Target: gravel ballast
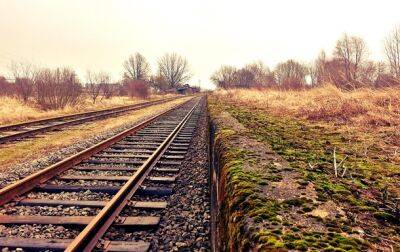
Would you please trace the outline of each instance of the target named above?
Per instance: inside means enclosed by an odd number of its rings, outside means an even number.
[[[8,168],[5,170],[0,171],[0,189],[8,185],[37,171],[62,160],[94,145],[128,129],[152,117],[155,114],[150,114],[127,123],[110,131],[97,135],[87,139],[82,140],[67,147],[56,150],[43,157],[39,157],[39,158],[31,162],[22,163]],[[163,110],[157,111],[157,113],[167,110],[168,109],[161,109]]]
[[[113,240],[139,241],[140,240],[151,242],[152,246],[152,251],[210,251],[211,246],[210,241],[210,201],[208,181],[207,131],[207,121],[204,104],[202,105],[202,113],[197,124],[197,128],[189,149],[180,167],[180,172],[177,176],[177,180],[173,185],[173,195],[166,197],[137,197],[141,200],[158,201],[166,200],[168,204],[167,209],[160,211],[140,211],[129,208],[124,210],[123,215],[127,216],[140,215],[148,215],[161,216],[161,221],[159,227],[153,231],[146,231],[130,232],[118,229],[111,228],[106,235],[106,238]]]
[[[157,183],[148,181],[144,182],[144,186],[160,187],[173,189],[173,194],[169,196],[136,196],[131,200],[150,201],[165,201],[169,204],[165,210],[150,210],[136,209],[127,205],[120,216],[161,216],[160,225],[153,230],[139,231],[132,231],[115,228],[110,228],[104,239],[109,240],[142,241],[152,242],[152,251],[179,251],[183,250],[198,251],[209,251],[211,246],[210,241],[210,201],[208,185],[207,126],[207,117],[205,111],[205,104],[204,99],[201,108],[202,113],[197,122],[191,144],[185,158],[179,166],[180,173],[170,173],[154,171],[149,176],[177,176],[175,182],[171,184]],[[133,122],[107,133],[52,153],[48,157],[39,159],[31,164],[20,165],[11,171],[2,173],[3,177],[0,180],[0,185],[3,186],[84,149],[127,129],[139,122]],[[79,233],[79,229],[50,225],[14,225],[4,226],[0,225],[0,237],[49,238],[73,238]],[[99,209],[89,208],[54,206],[20,206],[10,203],[0,209],[0,214],[11,215],[73,216],[92,216],[98,213]],[[113,195],[84,191],[75,193],[70,192],[56,193],[32,192],[26,195],[30,198],[41,198],[57,200],[109,200]],[[115,186],[120,186],[124,183],[114,181],[66,180],[56,179],[47,182],[51,185]],[[76,171],[69,170],[62,175],[97,175],[112,176],[129,175],[131,172],[105,171]],[[160,163],[160,167],[172,167],[177,166],[165,166]]]

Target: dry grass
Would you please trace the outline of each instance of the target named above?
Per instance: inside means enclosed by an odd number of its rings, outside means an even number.
[[[352,134],[357,134],[368,142],[379,144],[384,149],[398,156],[400,145],[400,88],[392,88],[375,90],[371,89],[361,89],[349,92],[342,91],[331,85],[308,90],[298,91],[256,90],[241,89],[233,90],[219,90],[214,92],[220,101],[227,100],[240,105],[264,110],[273,116],[304,120],[315,123],[329,125],[335,127],[337,132]]]
[[[295,219],[293,226],[297,226],[296,237],[304,240],[297,245],[305,244],[304,248],[312,248],[312,242],[305,238],[308,232],[300,231],[312,226],[308,222],[304,225],[298,221],[302,214],[315,214],[315,209],[330,212],[326,204],[333,201],[344,214],[343,229],[332,229],[331,223],[339,223],[341,218],[337,215],[332,218],[318,217],[319,224],[324,225],[328,231],[316,239],[320,242],[324,239],[333,240],[330,234],[341,235],[348,233],[345,238],[353,236],[355,230],[360,230],[369,236],[359,236],[370,243],[372,251],[396,251],[400,248],[399,225],[399,215],[396,205],[400,196],[399,172],[400,156],[400,88],[383,89],[379,90],[366,89],[344,92],[328,84],[327,86],[309,90],[297,91],[255,90],[239,90],[217,91],[209,97],[209,109],[218,113],[227,112],[246,128],[248,134],[254,139],[267,144],[288,162],[293,170],[289,169],[290,173],[301,171],[298,182],[299,187],[313,185],[316,189],[318,202],[312,202],[316,208],[311,212],[301,210],[292,215],[279,214],[288,223]],[[264,166],[267,171],[273,172],[272,180],[264,183],[268,185],[277,181],[285,183],[288,175],[275,167]],[[347,169],[342,169],[342,175],[335,176],[334,160],[338,157],[339,161],[343,160]],[[256,150],[255,152],[246,152],[237,156],[259,161],[253,153],[265,153]],[[246,179],[252,174],[241,174],[237,178]],[[235,200],[247,199],[236,192]],[[231,129],[227,128],[226,136],[232,136]],[[292,241],[283,237],[278,243]],[[243,162],[230,162],[239,166],[243,166]],[[264,234],[268,235],[275,232],[267,229]],[[275,244],[269,240],[264,239],[270,246]],[[229,152],[219,156],[232,156]],[[340,245],[340,240],[336,242],[332,246]],[[262,173],[261,178],[270,178]],[[236,145],[236,150],[244,147]],[[234,167],[233,171],[242,171]],[[274,183],[274,189],[280,188]],[[290,234],[290,230],[281,233]],[[359,251],[360,247],[352,249]],[[231,174],[227,177],[236,177]],[[248,180],[252,183],[257,180]],[[307,193],[303,196],[311,196]]]
[[[18,99],[10,97],[0,97],[0,125],[15,123],[46,118],[51,117],[84,112],[103,109],[133,104],[145,101],[137,98],[124,97],[119,96],[108,99],[97,100],[94,105],[89,98],[84,99],[80,103],[75,106],[68,106],[63,109],[53,110],[44,111],[37,107],[32,103],[25,104]],[[152,96],[151,99],[159,99],[169,97],[167,96]]]
[[[220,90],[215,93],[217,94],[247,105],[265,109],[277,116],[288,116],[315,121],[319,121],[332,122],[336,124],[361,127],[400,126],[400,88],[394,88],[378,90],[366,89],[362,89],[350,92],[344,92],[331,85],[327,85],[323,87],[301,91],[252,90],[239,89],[235,90]]]
[[[58,149],[69,146],[74,143],[106,132],[117,128],[127,123],[133,123],[141,121],[149,117],[183,102],[190,98],[185,97],[162,104],[157,105],[131,112],[122,116],[93,122],[68,128],[67,130],[56,132],[34,139],[18,142],[13,144],[5,145],[0,148],[0,171],[8,169],[17,164],[23,163],[27,163],[40,157],[45,156]]]

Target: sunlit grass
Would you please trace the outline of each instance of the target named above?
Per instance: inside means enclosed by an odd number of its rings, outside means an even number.
[[[88,97],[82,100],[82,101],[74,106],[68,106],[62,109],[52,110],[42,110],[36,106],[33,102],[24,103],[20,100],[16,98],[3,96],[4,97],[0,97],[0,125],[10,124],[15,123],[39,119],[70,114],[90,111],[109,108],[133,104],[145,101],[141,99],[124,96],[116,96],[109,99],[103,99],[99,98],[94,104]],[[150,98],[151,100],[165,98],[172,95],[160,96],[162,95],[155,95]]]
[[[371,89],[362,89],[348,92],[342,91],[332,85],[325,85],[327,86],[301,91],[254,90],[243,89],[231,90],[220,90],[215,94],[225,96],[242,103],[245,103],[250,106],[261,107],[267,110],[277,116],[291,116],[308,120],[332,122],[342,125],[365,127],[370,127],[391,126],[395,127],[400,125],[400,88],[392,88],[375,90]]]

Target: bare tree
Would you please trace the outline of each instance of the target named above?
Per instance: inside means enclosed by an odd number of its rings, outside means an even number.
[[[384,44],[386,56],[388,60],[390,68],[390,71],[396,78],[400,78],[400,25],[396,26],[394,30],[386,37]]]
[[[130,56],[124,63],[123,65],[125,70],[124,74],[124,78],[127,79],[132,79],[132,80],[136,79],[145,80],[148,78],[150,71],[150,66],[147,61],[145,57],[139,53],[135,53],[135,54]]]
[[[168,89],[168,84],[166,79],[162,76],[158,74],[150,76],[149,81],[150,86],[155,90],[158,92],[162,92]]]
[[[78,79],[76,73],[72,69],[66,68],[58,68],[54,70],[48,69],[41,69],[37,70],[35,76],[34,80],[36,91],[36,102],[44,109],[56,109],[65,107],[67,105],[75,105],[79,100],[79,98],[82,92],[82,87]]]
[[[113,84],[112,84],[108,82],[105,82],[101,84],[101,89],[103,93],[104,98],[108,99],[112,97],[115,92],[114,91]]]
[[[251,71],[250,70],[245,68],[241,68],[235,72],[235,86],[241,88],[250,88],[252,85],[255,79],[255,74]]]
[[[275,79],[273,74],[268,67],[264,65],[265,64],[261,61],[256,61],[246,65],[244,68],[245,69],[252,73],[253,77],[254,75],[253,81],[249,84],[251,88],[252,87],[260,88],[261,87],[271,87],[275,85]]]
[[[187,81],[191,78],[191,74],[190,74],[188,61],[186,59],[175,53],[166,54],[158,60],[158,71],[159,75],[163,77],[171,88],[175,87],[179,84],[183,84],[183,82]]]
[[[349,82],[357,80],[359,76],[358,75],[363,63],[367,56],[367,49],[365,44],[363,40],[359,37],[353,36],[349,36],[345,33],[342,38],[337,41],[335,49],[334,54],[338,59],[342,60],[346,76],[346,80]]]
[[[110,74],[105,72],[99,72],[97,75],[97,81],[99,84],[104,97],[107,99],[111,97],[112,93],[111,78]]]
[[[93,102],[94,103],[95,103],[105,85],[109,85],[110,83],[110,75],[104,72],[100,72],[96,73],[95,72],[87,71],[86,78],[87,81],[86,86],[88,92]]]
[[[224,65],[214,72],[210,78],[211,80],[217,87],[226,89],[227,88],[233,88],[235,84],[235,77],[237,70],[236,68],[232,66]]]
[[[318,56],[314,63],[310,68],[311,83],[313,87],[314,86],[320,85],[325,83],[328,82],[327,74],[326,65],[327,60],[325,51],[322,50]]]
[[[233,88],[237,87],[244,88],[252,88],[271,87],[275,85],[275,80],[274,75],[269,68],[264,65],[262,61],[256,61],[251,63],[244,66],[243,68],[237,69],[235,67],[227,65],[221,66],[218,70],[214,72],[210,78],[212,82],[221,88]]]
[[[278,64],[274,72],[278,84],[281,88],[288,89],[297,89],[304,88],[306,83],[305,76],[306,78],[307,72],[307,67],[293,60],[288,60],[288,61],[281,63]]]
[[[12,96],[16,94],[16,89],[14,83],[10,83],[4,76],[0,76],[0,96]]]
[[[34,90],[33,81],[35,73],[35,68],[32,64],[26,63],[17,63],[13,62],[11,65],[10,69],[13,76],[15,80],[15,84],[18,95],[24,102],[27,102],[29,98],[33,95]]]

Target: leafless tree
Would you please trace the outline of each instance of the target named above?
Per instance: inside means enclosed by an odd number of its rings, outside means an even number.
[[[15,89],[15,84],[8,81],[7,80],[4,76],[0,76],[0,96],[13,96],[17,94],[16,87]]]
[[[34,90],[33,81],[35,73],[35,68],[32,64],[26,63],[19,63],[13,62],[11,65],[10,69],[13,76],[15,80],[15,84],[17,91],[19,97],[25,102],[27,102],[29,98],[33,95]]]
[[[36,90],[36,102],[44,109],[57,109],[65,107],[67,105],[75,105],[79,100],[79,98],[82,92],[82,87],[78,79],[76,73],[72,69],[66,68],[58,68],[54,70],[48,69],[41,69],[37,70],[35,75],[34,82]]]
[[[310,70],[311,82],[312,86],[315,86],[323,84],[327,82],[328,82],[327,73],[326,67],[327,59],[325,51],[322,50],[320,53],[312,66],[310,66]]]
[[[275,79],[273,74],[268,67],[264,65],[265,64],[261,61],[256,61],[246,65],[244,68],[245,69],[252,73],[254,77],[252,81],[249,85],[252,87],[260,88],[263,87],[271,87],[275,85]]]
[[[288,61],[281,63],[278,64],[274,72],[279,87],[286,89],[297,89],[304,88],[306,84],[306,82],[305,78],[307,74],[307,67],[293,60],[288,60]]]
[[[89,94],[93,102],[94,103],[95,103],[100,94],[102,89],[104,89],[105,86],[110,84],[110,75],[104,72],[98,72],[98,73],[90,71],[87,71],[86,78],[87,84],[86,82],[86,87]]]
[[[175,53],[167,54],[162,57],[158,60],[158,74],[164,78],[167,82],[170,87],[173,88],[180,84],[183,84],[183,82],[188,81],[191,77],[189,69],[189,65],[187,59],[186,59]]]
[[[105,72],[99,72],[98,75],[98,80],[96,80],[100,83],[100,87],[104,97],[107,99],[109,99],[112,95],[113,91],[112,89],[111,78],[110,74],[109,74]]]
[[[150,76],[149,81],[150,86],[156,91],[158,92],[162,92],[168,89],[168,84],[166,79],[162,76],[158,74]]]
[[[239,88],[250,88],[252,85],[255,79],[255,74],[251,71],[250,70],[245,68],[241,68],[235,72],[235,79],[234,77],[235,82],[235,86]]]
[[[345,33],[342,38],[337,41],[334,53],[335,56],[342,61],[346,76],[346,80],[349,82],[353,81],[358,80],[358,75],[362,66],[362,64],[367,57],[367,49],[365,44],[363,40],[359,37],[353,36],[349,36]]]
[[[125,70],[124,74],[124,78],[127,79],[132,79],[132,80],[136,79],[145,80],[148,78],[150,71],[150,66],[147,61],[145,57],[139,53],[135,53],[135,54],[130,56],[124,63],[123,65]]]
[[[227,88],[233,88],[235,84],[235,77],[237,70],[235,67],[227,65],[223,65],[225,66],[222,66],[217,70],[213,73],[210,79],[217,87],[226,89]]]
[[[101,89],[103,93],[104,98],[108,99],[112,97],[115,92],[114,91],[114,84],[108,83],[110,82],[106,82],[101,84]]]
[[[210,79],[217,87],[224,88],[233,88],[237,87],[244,88],[254,88],[271,87],[275,85],[275,81],[274,74],[260,61],[256,61],[246,65],[242,68],[238,69],[232,66],[226,65],[221,66],[218,70],[213,73]]]
[[[400,78],[400,25],[396,26],[394,30],[386,37],[384,44],[386,56],[388,60],[390,68],[390,72],[397,78]]]

